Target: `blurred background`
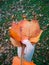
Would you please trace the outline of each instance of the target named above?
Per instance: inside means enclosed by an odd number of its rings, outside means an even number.
[[[36,64],[37,65],[49,65],[49,0],[0,0],[0,65],[13,65],[11,64],[12,62],[13,56],[16,56],[17,54],[17,48],[16,48],[12,46],[10,41],[9,38],[9,33],[8,28],[10,27],[13,20],[17,22],[21,20],[22,20],[22,14],[26,14],[27,15],[27,19],[29,20],[33,19],[34,16],[32,15],[35,14],[37,15],[37,19],[39,20],[40,27],[43,31],[42,35],[41,36],[39,41],[36,46],[34,55],[32,59],[32,62],[33,60]]]

